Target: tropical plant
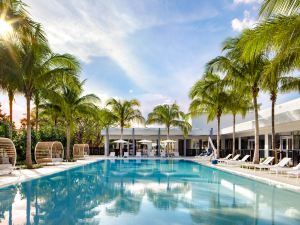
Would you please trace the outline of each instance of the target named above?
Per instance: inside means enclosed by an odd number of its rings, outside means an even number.
[[[13,62],[9,56],[10,49],[7,47],[7,43],[10,42],[13,37],[26,35],[27,31],[25,30],[31,29],[34,23],[29,16],[25,8],[26,6],[22,1],[16,0],[2,0],[0,3],[0,19],[5,23],[12,28],[7,34],[3,34],[0,38],[0,62],[1,66],[0,73],[0,86],[3,90],[7,92],[9,101],[9,108],[10,130],[10,138],[12,138],[13,120],[13,104],[14,96],[17,91],[16,80],[15,82],[14,76],[10,68],[13,67]]]
[[[226,80],[232,82],[236,85],[244,87],[244,93],[250,93],[252,98],[255,118],[255,149],[253,159],[253,163],[259,163],[259,126],[258,113],[259,105],[257,100],[261,87],[264,74],[264,70],[266,65],[270,63],[268,59],[265,54],[260,54],[253,58],[249,61],[243,60],[242,55],[244,51],[243,46],[239,45],[240,38],[229,38],[224,42],[223,51],[225,52],[225,56],[217,57],[208,63],[208,67],[213,71],[216,71],[226,73]]]
[[[143,118],[141,111],[137,108],[141,106],[140,105],[139,101],[135,99],[129,100],[119,100],[112,98],[107,101],[106,106],[110,108],[111,115],[109,117],[113,116],[112,117],[113,121],[115,121],[121,129],[121,139],[123,139],[123,129],[127,127],[129,127],[135,122],[140,123],[144,123],[145,121],[144,116]],[[120,153],[122,156],[122,147]]]
[[[260,9],[260,16],[265,17],[269,17],[275,14],[275,15],[278,14],[288,15],[299,14],[300,5],[300,1],[298,0],[264,0],[264,1]]]
[[[192,125],[190,123],[190,117],[191,117],[189,113],[187,113],[181,112],[180,115],[180,121],[179,125],[178,125],[181,130],[182,130],[184,138],[187,138],[189,134],[189,133],[192,129]]]
[[[225,90],[225,81],[219,75],[211,73],[206,73],[203,78],[195,83],[191,89],[189,95],[192,100],[190,107],[190,112],[192,116],[197,116],[203,114],[207,114],[207,122],[212,121],[217,117],[217,147],[216,158],[220,158],[220,139],[221,135],[220,126],[221,117],[226,109],[228,100],[226,91]]]
[[[44,96],[47,102],[43,106],[43,108],[47,108],[51,110],[56,109],[60,112],[60,116],[64,119],[66,127],[66,137],[67,141],[66,152],[66,159],[70,161],[70,151],[71,135],[75,125],[76,120],[82,115],[89,115],[93,116],[95,111],[97,108],[95,104],[99,101],[99,98],[93,94],[86,95],[82,96],[83,90],[84,81],[78,84],[71,82],[67,79],[63,79],[61,85],[55,88],[56,89],[51,89],[44,93]]]
[[[116,118],[114,115],[110,110],[103,108],[104,109],[99,109],[98,112],[96,119],[101,125],[101,127],[105,128],[105,155],[107,155],[109,154],[108,149],[109,151],[109,127],[113,126],[117,121],[116,122]]]
[[[186,140],[189,134],[189,133],[192,129],[192,125],[190,123],[190,117],[191,119],[190,113],[183,113],[183,111],[180,115],[181,121],[179,124],[179,126],[182,132],[183,132],[184,142],[184,156],[186,156]]]
[[[182,120],[181,122],[181,117],[183,114],[179,107],[176,103],[175,103],[168,105],[170,104],[159,105],[154,108],[152,112],[148,114],[147,124],[158,124],[165,125],[165,126],[167,130],[167,139],[169,139],[170,133],[170,128],[173,127],[179,127],[183,125]]]
[[[243,86],[239,87],[233,85],[229,87],[229,90],[227,90],[228,98],[227,107],[226,112],[232,114],[233,122],[232,143],[232,153],[233,157],[236,154],[235,141],[236,116],[239,114],[243,117],[245,117],[247,113],[252,107],[251,97],[248,92],[248,94],[243,92]]]

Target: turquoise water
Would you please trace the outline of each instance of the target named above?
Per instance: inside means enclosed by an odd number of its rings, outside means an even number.
[[[159,224],[231,224],[300,224],[300,194],[288,191],[210,168],[191,162],[179,160],[112,160],[108,160],[91,164],[64,172],[1,189],[0,190],[0,224],[54,224],[59,225],[68,224],[120,224],[124,225],[131,224],[136,225]]]

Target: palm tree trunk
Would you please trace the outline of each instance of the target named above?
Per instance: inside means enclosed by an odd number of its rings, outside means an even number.
[[[278,161],[276,145],[276,138],[275,140],[276,135],[275,130],[275,106],[277,98],[277,94],[274,92],[272,93],[271,94],[272,110],[271,114],[272,120],[271,118],[272,122],[272,150],[274,153],[274,155],[275,165]]]
[[[232,150],[232,157],[236,156],[235,155],[235,149],[236,151],[235,146],[235,132],[236,118],[236,114],[233,114],[233,129],[232,138],[233,142],[231,143],[233,143]]]
[[[255,117],[255,146],[253,158],[253,162],[254,164],[258,164],[259,162],[259,128],[258,113],[258,109],[257,98],[258,92],[257,87],[253,92],[253,102]]]
[[[104,128],[106,129],[105,140],[105,156],[108,156],[109,154],[109,128],[108,127]]]
[[[39,118],[39,106],[40,105],[36,104],[36,123],[35,126],[36,124],[35,130],[37,135],[38,130]]]
[[[11,140],[12,138],[13,122],[13,107],[14,93],[10,90],[8,91],[9,105],[9,119],[10,125],[9,136]]]
[[[169,140],[170,127],[168,125],[167,130],[167,140]],[[167,156],[169,156],[169,143],[167,143],[166,148],[167,152]]]
[[[70,160],[70,147],[71,131],[70,124],[67,124],[67,128],[66,132],[67,142],[66,155],[66,159],[69,160]]]
[[[220,120],[221,116],[219,114],[217,117],[217,155],[216,157],[217,159],[220,158],[220,134],[221,136],[220,127]]]
[[[32,166],[31,146],[31,128],[30,111],[31,111],[30,106],[31,97],[28,93],[28,95],[26,95],[27,113],[27,131],[26,148],[26,164],[28,168],[31,168]]]
[[[124,156],[123,155],[123,145],[121,142],[120,147],[120,157]],[[121,126],[121,140],[123,140],[123,126]]]

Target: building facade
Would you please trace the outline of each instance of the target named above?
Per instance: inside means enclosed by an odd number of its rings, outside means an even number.
[[[169,138],[165,128],[128,128],[124,129],[122,139],[128,142],[125,144],[118,144],[113,142],[121,138],[121,130],[118,128],[112,128],[101,131],[106,140],[106,155],[110,151],[118,151],[121,147],[132,155],[139,151],[148,155],[149,149],[159,155],[162,150],[165,146],[158,145],[164,140],[171,139],[175,141],[170,147],[172,151],[178,152],[181,156],[195,156],[208,147],[208,140],[209,136],[216,142],[216,137],[217,125],[216,121],[208,122],[205,115],[192,119],[192,123],[193,129],[186,138],[179,128],[171,128]],[[275,113],[276,135],[276,147],[278,150],[278,159],[287,156],[293,158],[293,163],[300,162],[300,98],[275,106]],[[254,143],[254,112],[249,112],[245,118],[237,115],[236,122],[236,135],[235,148],[242,154],[248,154],[253,155]],[[259,110],[260,142],[259,141],[260,150],[260,157],[265,157],[275,154],[270,150],[272,149],[271,136],[271,109]],[[231,115],[226,115],[221,118],[221,155],[223,156],[229,153],[232,149],[233,140],[232,139],[232,133],[233,129],[232,124],[233,119]],[[140,143],[141,139],[149,141],[148,143]]]

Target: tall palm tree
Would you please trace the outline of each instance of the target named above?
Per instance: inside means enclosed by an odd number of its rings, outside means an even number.
[[[245,117],[247,113],[252,107],[251,100],[251,96],[249,96],[249,94],[243,92],[243,87],[231,86],[229,91],[228,89],[228,99],[226,112],[232,114],[233,122],[232,142],[232,153],[233,157],[236,154],[235,141],[236,116],[239,114],[243,117]]]
[[[165,125],[165,126],[167,130],[167,139],[169,139],[170,132],[170,128],[173,127],[180,127],[182,124],[181,117],[183,114],[179,107],[175,102],[174,104],[168,105],[170,104],[159,105],[154,108],[152,112],[148,114],[147,124],[158,124]]]
[[[10,136],[12,135],[13,121],[13,104],[14,96],[17,91],[17,89],[13,71],[10,68],[13,66],[11,65],[12,61],[8,55],[10,51],[9,47],[7,46],[7,42],[11,42],[12,36],[18,36],[20,37],[25,36],[28,30],[31,29],[34,24],[32,20],[29,16],[26,10],[26,5],[22,1],[16,0],[2,0],[0,3],[0,18],[8,23],[13,29],[12,33],[8,34],[4,37],[0,37],[0,62],[1,66],[0,79],[0,86],[7,92],[9,101],[10,121]]]
[[[99,101],[98,97],[92,94],[84,95],[83,97],[83,89],[84,81],[76,85],[76,84],[66,81],[55,89],[46,91],[44,94],[45,99],[47,99],[47,106],[51,109],[56,108],[60,112],[60,116],[65,120],[66,126],[66,136],[67,140],[66,153],[66,159],[70,161],[70,151],[71,135],[74,128],[74,124],[76,120],[81,114],[94,115],[94,113],[97,109],[95,103]]]
[[[191,89],[189,95],[192,100],[190,107],[190,112],[192,116],[197,116],[203,114],[207,114],[207,122],[212,121],[217,118],[217,148],[216,157],[219,158],[220,156],[220,138],[221,134],[220,125],[221,117],[226,109],[228,99],[227,98],[227,94],[224,88],[225,86],[225,82],[219,75],[211,73],[206,73],[203,78],[195,83]]]
[[[244,93],[250,93],[252,98],[255,117],[255,149],[253,159],[253,163],[259,163],[259,118],[258,111],[259,105],[257,100],[262,83],[262,79],[264,74],[264,70],[265,66],[269,64],[269,61],[265,55],[266,54],[260,54],[253,58],[249,61],[243,60],[242,55],[244,51],[243,46],[240,45],[240,38],[229,38],[224,42],[223,51],[225,52],[225,56],[217,57],[208,63],[208,67],[212,70],[226,73],[226,80],[233,82],[237,85],[244,86]]]
[[[123,129],[127,127],[130,127],[133,122],[144,123],[145,120],[141,112],[138,108],[140,105],[139,101],[135,99],[129,100],[118,100],[114,98],[112,98],[107,101],[106,106],[109,107],[114,119],[121,129],[121,139],[123,139]],[[122,156],[122,146],[121,149],[120,153]]]
[[[30,103],[34,94],[35,90],[42,89],[53,76],[59,76],[66,73],[71,73],[75,74],[79,69],[79,64],[73,56],[67,54],[61,55],[52,53],[48,45],[47,41],[39,24],[37,24],[26,35],[27,36],[8,44],[10,45],[11,58],[14,62],[13,70],[17,84],[18,90],[23,93],[26,99],[27,117],[27,132],[26,155],[26,163],[28,167],[32,167],[31,150],[31,126],[30,119],[31,107]]]

